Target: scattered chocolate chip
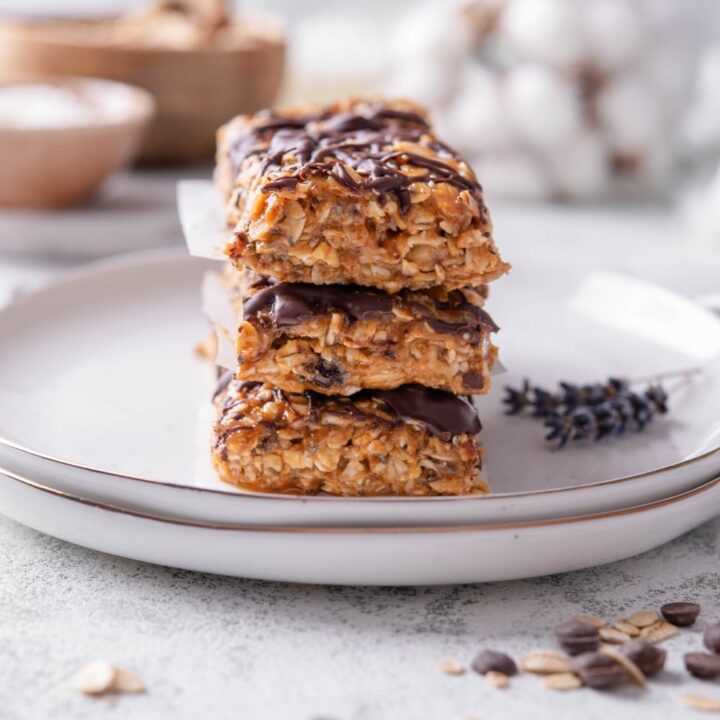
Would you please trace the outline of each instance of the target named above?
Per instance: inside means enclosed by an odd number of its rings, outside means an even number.
[[[584,685],[596,689],[607,689],[617,686],[627,679],[626,670],[611,657],[599,652],[589,652],[577,656],[570,661],[570,670],[581,677]]]
[[[720,622],[707,627],[703,636],[703,643],[707,649],[714,653],[720,653]]]
[[[490,672],[498,672],[510,677],[517,673],[517,667],[512,658],[502,652],[486,649],[479,653],[472,662],[472,669],[479,674],[485,675]]]
[[[558,642],[569,654],[574,655],[595,650],[599,647],[600,639],[600,634],[597,627],[588,623],[576,620],[571,620],[560,625],[555,628],[555,635]]]
[[[699,604],[690,602],[673,602],[661,606],[661,614],[666,620],[676,626],[685,627],[692,625],[696,621],[701,609]]]
[[[635,639],[624,644],[620,649],[621,652],[638,666],[645,676],[649,677],[656,674],[663,669],[666,659],[667,654],[665,650],[654,644],[641,639]]]
[[[699,652],[688,653],[683,656],[686,669],[692,675],[698,678],[705,679],[711,679],[720,676],[720,656],[712,654]]]

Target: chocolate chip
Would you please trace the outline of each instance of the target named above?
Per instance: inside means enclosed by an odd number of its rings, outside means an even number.
[[[720,656],[713,654],[698,652],[684,654],[684,661],[686,669],[692,675],[698,678],[707,679],[711,679],[720,676]]]
[[[469,371],[463,374],[463,383],[467,388],[474,389],[482,389],[485,383],[484,376],[480,373],[476,371]]]
[[[714,653],[720,653],[720,622],[707,627],[703,636],[703,643],[707,649]]]
[[[502,652],[486,649],[479,653],[472,662],[472,669],[478,673],[484,675],[490,672],[498,672],[510,677],[517,673],[517,667],[512,658]]]
[[[579,655],[570,661],[570,670],[581,677],[584,685],[596,689],[608,689],[616,686],[627,680],[627,674],[624,668],[611,657],[599,652],[590,652]]]
[[[317,386],[322,388],[341,387],[345,384],[345,374],[341,368],[335,363],[326,361],[319,358],[312,368],[312,380]]]
[[[555,628],[555,635],[558,642],[569,654],[574,655],[595,650],[599,647],[600,639],[600,635],[598,629],[591,624],[576,620],[571,620],[560,625]]]
[[[699,604],[690,602],[673,602],[661,606],[661,613],[666,620],[676,626],[685,627],[694,624],[699,614],[701,609]]]
[[[667,654],[665,650],[652,643],[639,639],[635,639],[624,644],[620,649],[621,652],[638,666],[644,675],[648,677],[656,674],[663,669],[666,659]]]

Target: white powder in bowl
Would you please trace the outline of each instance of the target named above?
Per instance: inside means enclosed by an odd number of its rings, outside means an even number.
[[[97,88],[85,86],[82,90],[74,87],[41,83],[24,83],[0,86],[0,127],[29,129],[50,128],[62,128],[84,126],[102,121],[122,120],[127,114],[129,99],[123,87],[109,87]]]

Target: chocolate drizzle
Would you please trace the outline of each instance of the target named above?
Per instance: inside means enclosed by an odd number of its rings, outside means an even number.
[[[264,310],[269,311],[276,326],[281,327],[293,326],[301,323],[310,318],[326,314],[333,310],[341,311],[353,322],[383,315],[392,312],[392,302],[389,295],[352,285],[314,285],[306,283],[289,283],[283,282],[269,285],[244,301],[243,306],[243,315],[245,319],[255,318]]]
[[[238,138],[231,150],[231,160],[237,172],[248,157],[257,156],[262,159],[262,173],[276,167],[284,173],[262,187],[265,192],[291,189],[312,175],[331,177],[349,192],[376,191],[384,203],[387,194],[394,196],[403,215],[409,210],[411,198],[409,186],[417,181],[451,184],[461,190],[467,190],[476,200],[480,209],[484,211],[481,187],[472,174],[463,175],[449,161],[460,162],[458,154],[434,137],[426,121],[417,113],[389,108],[379,103],[354,105],[351,111],[340,113],[325,112],[301,117],[290,117],[267,112],[260,122]],[[401,141],[426,147],[438,157],[430,158],[417,153],[393,149]],[[425,170],[424,174],[408,177],[400,170],[404,164]]]
[[[243,302],[243,315],[246,320],[256,319],[262,314],[268,314],[277,327],[295,326],[309,319],[327,314],[333,311],[340,311],[352,322],[391,315],[395,302],[405,303],[423,318],[435,333],[462,335],[466,333],[494,332],[499,329],[489,315],[480,307],[467,301],[461,293],[457,291],[451,294],[451,300],[444,302],[427,295],[422,295],[432,307],[418,300],[418,293],[403,291],[395,297],[380,291],[355,285],[314,285],[306,283],[275,282],[269,279],[264,279],[255,285],[261,284],[263,288]],[[465,316],[457,321],[448,321],[437,315],[442,312],[462,312]]]
[[[216,384],[216,386],[212,398],[214,401],[225,392],[233,378],[234,373],[232,371],[221,368],[218,366],[216,369],[218,378]]]
[[[362,406],[362,400],[380,401],[392,415],[405,421],[417,422],[426,428],[428,432],[446,441],[461,434],[476,435],[483,428],[470,401],[465,397],[415,384],[409,384],[390,390],[363,390],[351,396],[330,396],[310,391],[304,393],[310,402],[311,412],[310,418],[316,419],[325,407],[334,413],[340,413],[360,419],[379,417]],[[233,380],[229,389],[225,388],[217,393],[226,392],[224,403],[224,413],[233,408],[239,403],[238,393],[251,393],[259,388],[268,387],[256,382],[241,382]],[[273,387],[276,400],[282,403],[283,391]],[[230,428],[227,432],[232,434],[237,428]]]
[[[404,418],[420,422],[433,434],[441,437],[465,434],[474,435],[480,432],[482,426],[472,405],[466,398],[443,391],[413,384],[390,390],[373,390],[373,396],[383,401],[398,415]]]

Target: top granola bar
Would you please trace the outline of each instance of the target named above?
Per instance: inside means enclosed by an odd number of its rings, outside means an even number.
[[[226,251],[233,262],[285,281],[321,284],[346,283],[377,287],[394,294],[403,288],[420,289],[441,285],[448,289],[477,286],[499,277],[510,268],[499,256],[492,237],[492,227],[481,188],[472,170],[455,152],[436,137],[418,106],[405,101],[350,100],[322,108],[262,112],[252,116],[239,116],[219,130],[216,180],[226,199],[228,220],[235,234]]]

